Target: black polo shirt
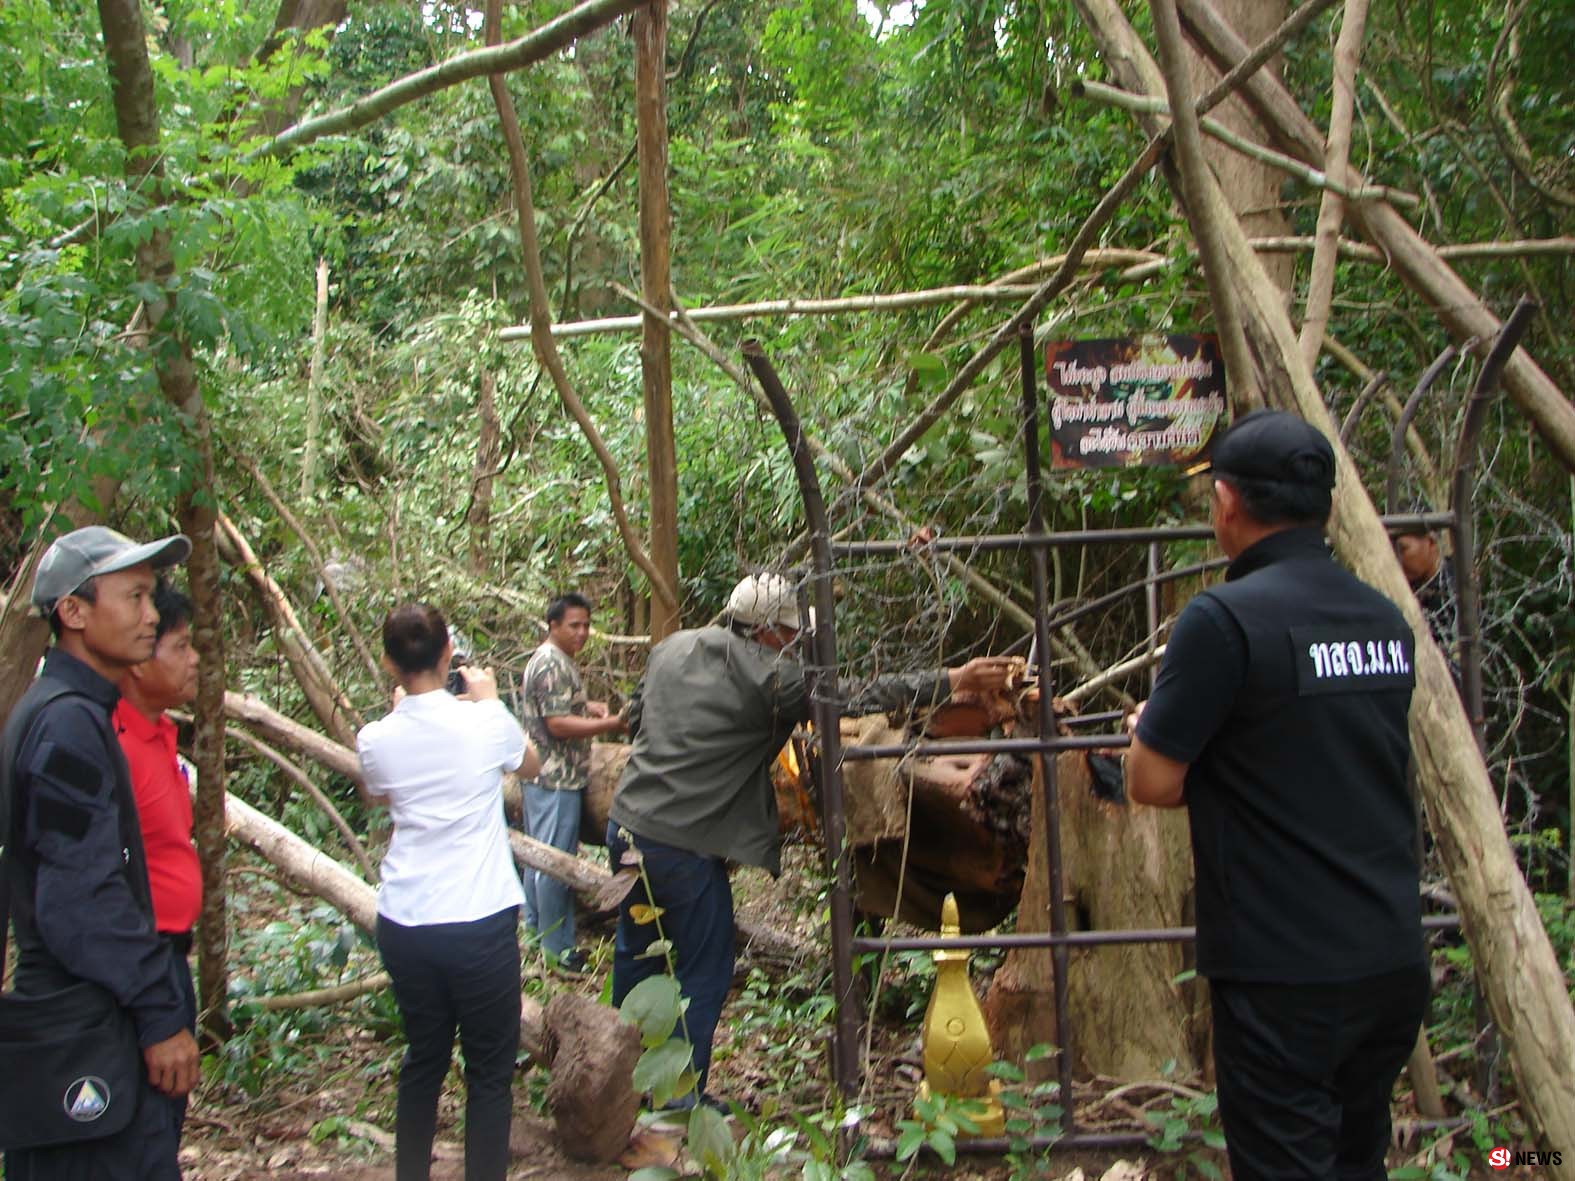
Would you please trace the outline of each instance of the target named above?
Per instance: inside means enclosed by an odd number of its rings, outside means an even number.
[[[1189,765],[1185,785],[1196,871],[1199,971],[1210,978],[1301,983],[1353,980],[1423,962],[1415,808],[1406,786],[1409,745],[1407,718],[1413,682],[1414,637],[1395,605],[1333,561],[1318,529],[1284,529],[1261,540],[1233,560],[1224,585],[1200,593],[1183,609],[1170,638],[1154,691],[1140,718],[1137,735],[1152,751]]]

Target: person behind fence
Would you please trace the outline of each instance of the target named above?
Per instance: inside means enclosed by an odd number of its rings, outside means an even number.
[[[389,611],[382,628],[385,662],[398,681],[393,710],[357,733],[357,746],[369,802],[389,807],[394,830],[381,866],[375,937],[403,1020],[408,1045],[401,1064],[396,1107],[396,1181],[428,1178],[440,1090],[449,1070],[457,1026],[466,1083],[465,1168],[466,1181],[500,1181],[508,1171],[513,1071],[519,1042],[521,972],[517,925],[523,891],[510,854],[500,792],[504,772],[536,773],[538,761],[518,723],[499,700],[491,670],[466,666],[459,670],[468,691],[457,699],[446,688],[451,652],[450,634],[441,613],[428,605],[410,604]]]
[[[1458,652],[1458,602],[1452,565],[1444,559],[1436,533],[1424,526],[1404,526],[1396,532],[1393,542],[1396,557],[1426,617],[1431,634],[1443,653],[1455,679],[1459,681]]]
[[[534,838],[572,855],[578,850],[583,792],[589,784],[592,737],[622,732],[626,725],[621,715],[612,715],[604,702],[587,700],[574,659],[588,640],[591,622],[591,602],[580,593],[570,592],[552,599],[545,612],[548,636],[531,657],[522,678],[522,716],[534,747],[541,753],[541,770],[522,788],[525,831]],[[568,972],[583,972],[589,966],[575,946],[574,894],[570,886],[527,866],[523,871],[526,929],[539,933],[542,947],[551,962]]]
[[[5,831],[5,885],[16,936],[15,994],[42,998],[90,981],[129,1020],[142,1061],[130,1065],[130,1090],[104,1085],[97,1069],[42,1097],[53,1114],[62,1109],[85,1128],[119,1126],[114,1134],[52,1146],[14,1149],[5,1155],[8,1180],[180,1178],[179,1138],[186,1097],[201,1073],[189,970],[171,942],[159,936],[130,773],[112,724],[120,680],[155,654],[159,616],[154,604],[155,571],[185,561],[191,544],[180,534],[142,545],[104,526],[73,530],[53,543],[39,561],[31,604],[48,618],[54,639],[40,674],[7,719],[0,776],[0,825]],[[48,1064],[42,1060],[19,1076],[0,1077],[0,1102],[16,1111],[25,1100],[8,1088],[38,1089]]]
[[[667,971],[666,957],[644,955],[658,937],[656,917],[672,948],[673,969],[689,1005],[675,1033],[688,1039],[699,1084],[687,1103],[706,1096],[712,1040],[734,970],[734,927],[728,861],[780,871],[780,841],[776,800],[768,768],[795,728],[809,719],[811,703],[803,667],[786,651],[799,634],[801,622],[793,586],[779,575],[767,573],[741,579],[730,596],[724,625],[679,631],[656,646],[627,712],[634,746],[610,807],[607,840],[614,871],[637,849],[642,880],[621,903],[615,939],[612,999],[617,1006],[642,979]],[[953,691],[1001,689],[1014,667],[1011,659],[982,657],[956,668],[877,678],[843,705],[846,714],[906,711],[944,702]]]
[[[1127,789],[1137,803],[1188,809],[1196,873],[1197,968],[1210,984],[1219,1108],[1235,1181],[1259,1178],[1384,1178],[1393,1084],[1414,1045],[1429,987],[1419,899],[1418,817],[1406,783],[1415,637],[1395,604],[1336,564],[1323,538],[1335,479],[1334,452],[1322,434],[1293,414],[1261,410],[1244,417],[1220,438],[1213,453],[1211,519],[1218,544],[1231,561],[1223,584],[1195,595],[1176,620],[1151,697],[1128,717]]]

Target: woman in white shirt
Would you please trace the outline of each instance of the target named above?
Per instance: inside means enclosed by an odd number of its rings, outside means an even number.
[[[507,1172],[514,1064],[518,1050],[521,979],[517,916],[524,895],[510,854],[501,796],[503,772],[535,773],[538,761],[518,723],[499,700],[491,671],[463,668],[467,692],[456,698],[445,688],[452,648],[444,618],[431,606],[411,604],[391,610],[383,624],[384,661],[399,681],[393,711],[359,731],[357,744],[368,797],[391,810],[394,834],[382,862],[376,938],[405,1026],[408,1045],[399,1074],[396,1122],[396,1181],[425,1181],[429,1174],[438,1100],[458,1029],[466,1069],[466,1181],[502,1181]]]

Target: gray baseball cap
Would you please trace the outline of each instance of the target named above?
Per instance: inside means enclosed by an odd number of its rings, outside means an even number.
[[[136,542],[116,531],[103,526],[90,526],[76,530],[57,539],[44,554],[37,569],[31,597],[32,605],[47,617],[61,598],[73,593],[91,578],[145,564],[157,569],[183,563],[191,553],[191,543],[185,535],[178,534],[144,544]]]

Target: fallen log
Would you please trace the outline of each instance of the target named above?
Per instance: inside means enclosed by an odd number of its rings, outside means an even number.
[[[551,1070],[556,1083],[559,1073],[574,1078],[574,1087],[551,1086],[551,1106],[560,1141],[572,1154],[583,1154],[587,1147],[585,1128],[597,1128],[596,1148],[614,1143],[613,1158],[632,1132],[640,1100],[632,1085],[632,1068],[641,1051],[638,1030],[622,1021],[614,1010],[579,997],[561,1006],[557,997],[545,1010],[536,1000],[521,994],[521,1046],[534,1062]],[[248,845],[299,886],[333,905],[368,936],[375,936],[376,892],[349,869],[276,822],[232,796],[226,800],[227,834]]]

